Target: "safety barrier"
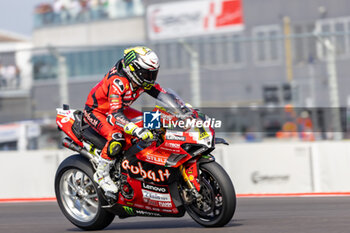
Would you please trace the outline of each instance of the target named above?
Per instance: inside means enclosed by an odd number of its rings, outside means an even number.
[[[230,176],[236,188],[237,193],[244,194],[254,193],[257,194],[272,193],[276,194],[291,193],[325,193],[350,192],[350,184],[349,180],[350,174],[350,142],[342,141],[344,142],[287,142],[252,144],[244,144],[232,145],[225,148],[221,146],[216,160],[223,166]]]
[[[217,162],[223,166],[230,176],[235,186],[237,194],[253,194],[314,193],[323,193],[350,192],[350,178],[350,142],[342,142],[313,142],[308,143],[296,142],[274,142],[270,143],[236,144],[228,146],[219,146],[214,152]],[[0,152],[0,199],[13,198],[31,198],[54,197],[54,179],[56,170],[59,164],[64,158],[73,153],[67,150],[54,151]]]
[[[38,151],[16,152],[0,152],[0,199],[11,198],[26,198],[49,197],[54,197],[54,179],[56,170],[61,161],[71,153],[67,150],[57,151],[54,150],[50,151]]]

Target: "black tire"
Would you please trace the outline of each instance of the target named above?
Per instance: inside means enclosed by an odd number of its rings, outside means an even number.
[[[215,162],[200,164],[199,168],[201,188],[200,192],[204,197],[204,202],[208,203],[207,208],[211,208],[208,210],[203,210],[204,207],[197,203],[197,201],[192,202],[192,204],[186,207],[188,213],[196,222],[205,227],[221,227],[225,225],[230,222],[235,212],[236,206],[236,196],[234,188],[232,183],[227,173],[220,165]]]
[[[55,192],[58,204],[61,210],[67,219],[76,226],[84,230],[99,230],[103,229],[109,225],[114,219],[115,215],[109,212],[102,208],[103,205],[108,205],[101,192],[101,191],[93,181],[93,177],[94,171],[90,162],[84,157],[81,155],[77,154],[69,157],[64,160],[60,165],[56,173],[55,180]],[[97,191],[97,197],[98,205],[95,217],[91,220],[87,221],[80,221],[67,211],[66,206],[63,202],[60,187],[60,182],[65,172],[69,172],[71,170],[75,170],[83,172],[91,180],[93,185]]]

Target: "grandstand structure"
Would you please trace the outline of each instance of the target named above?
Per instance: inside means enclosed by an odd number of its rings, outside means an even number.
[[[32,111],[30,94],[32,78],[32,66],[30,62],[32,45],[30,40],[28,37],[11,32],[2,30],[0,30],[0,123],[11,122],[31,118]],[[15,76],[7,75],[6,68],[12,68],[16,66],[20,77],[20,83]]]
[[[203,106],[235,107],[240,106],[265,106],[271,104],[278,106],[292,104],[301,107],[330,107],[330,101],[326,57],[327,51],[314,34],[316,27],[323,38],[329,39],[336,47],[336,62],[338,81],[340,106],[350,106],[350,95],[347,88],[350,84],[348,77],[350,70],[348,64],[350,56],[350,15],[348,11],[350,4],[347,0],[328,1],[324,0],[293,1],[279,0],[256,1],[252,0],[242,0],[244,25],[243,30],[204,35],[154,40],[150,40],[147,9],[154,4],[179,1],[162,1],[148,0],[143,2],[143,10],[138,9],[136,13],[125,14],[121,17],[79,21],[62,24],[42,24],[34,28],[32,40],[33,48],[31,55],[33,81],[29,98],[32,105],[31,116],[38,119],[44,116],[55,117],[55,109],[60,103],[58,64],[53,51],[65,57],[67,66],[69,104],[74,108],[82,108],[89,90],[94,86],[122,55],[125,47],[136,45],[147,45],[156,51],[161,61],[161,70],[159,74],[159,82],[162,86],[172,88],[187,101],[191,102],[192,95],[190,82],[191,70],[191,57],[183,44],[187,45],[199,53],[201,101]],[[149,99],[143,98],[135,104],[142,105],[151,103]],[[23,109],[22,117],[28,116],[27,109]],[[4,122],[11,118],[2,118]],[[289,42],[290,50],[286,49]]]

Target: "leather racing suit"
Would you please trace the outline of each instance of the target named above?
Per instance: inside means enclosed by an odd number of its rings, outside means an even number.
[[[160,92],[165,92],[157,83],[147,90],[139,87],[133,90],[132,85],[122,68],[122,60],[119,60],[116,64],[94,88],[90,91],[85,105],[84,114],[85,119],[94,130],[102,136],[107,139],[107,142],[102,150],[101,155],[102,158],[112,160],[117,156],[109,149],[112,142],[113,143],[120,143],[122,148],[125,141],[123,134],[124,134],[124,126],[131,122],[125,115],[136,117],[142,114],[138,111],[129,107],[144,91],[156,99]]]

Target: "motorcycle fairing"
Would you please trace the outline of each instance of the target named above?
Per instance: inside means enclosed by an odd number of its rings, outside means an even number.
[[[125,198],[120,191],[117,204],[116,204],[109,208],[109,212],[110,211],[116,214],[121,218],[136,216],[164,217],[182,217],[185,213],[185,209],[182,205],[181,198],[178,192],[176,182],[169,185],[157,185],[150,183],[145,182],[129,177],[128,177],[127,181],[129,185],[130,184],[134,191],[134,196],[130,199]]]
[[[135,158],[126,157],[122,162],[122,172],[126,174],[132,178],[141,180],[143,181],[161,185],[167,185],[177,180],[178,178],[178,169],[174,168],[161,166],[156,164],[149,163],[138,159],[134,157]]]

